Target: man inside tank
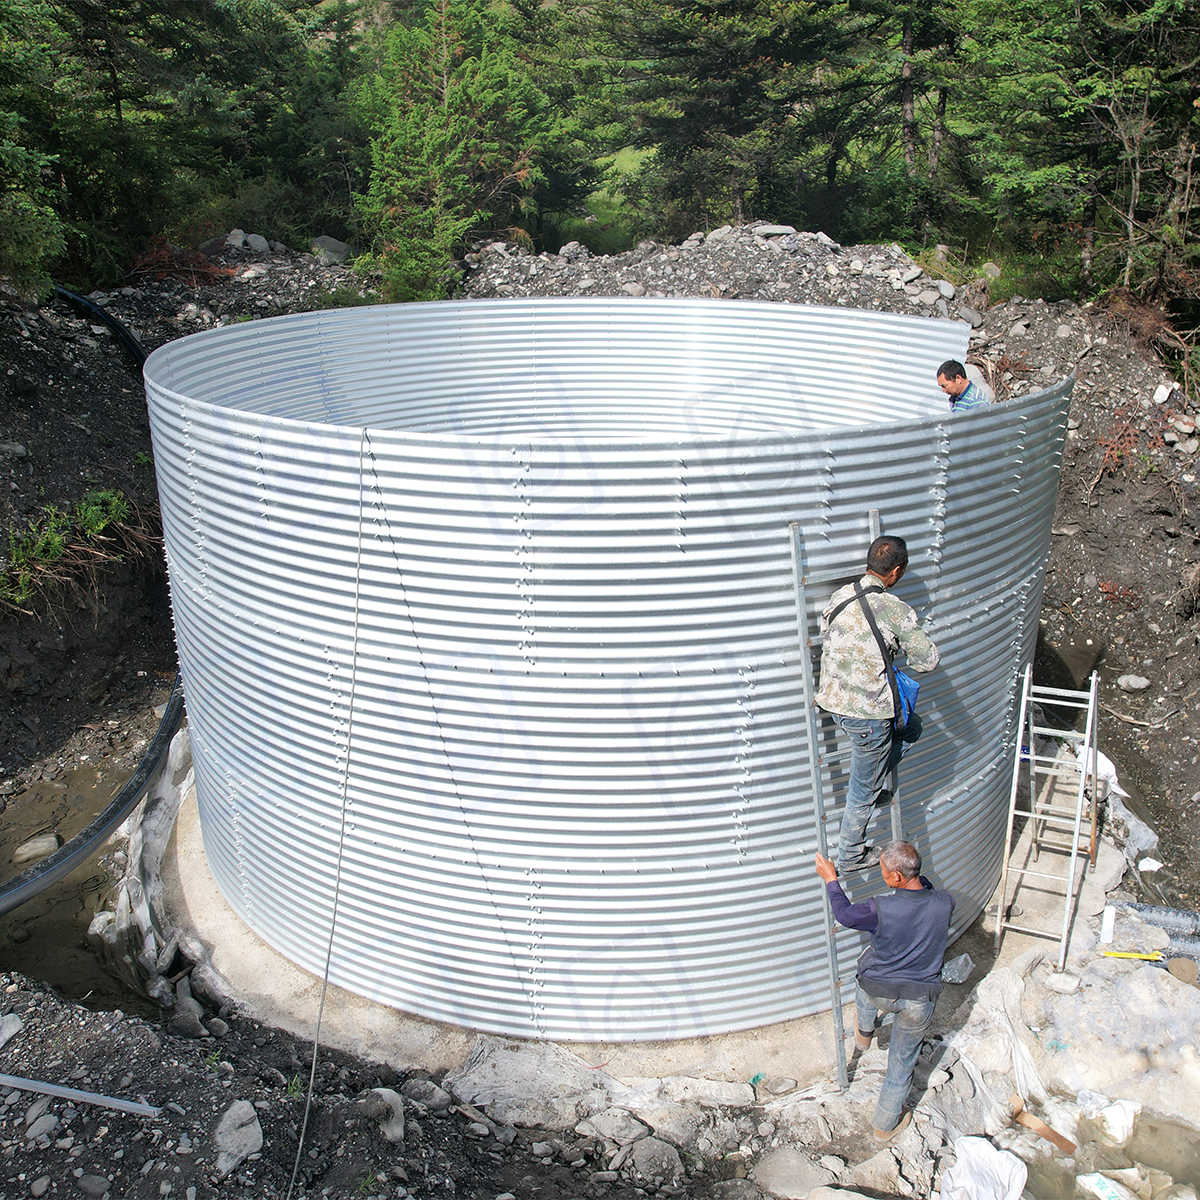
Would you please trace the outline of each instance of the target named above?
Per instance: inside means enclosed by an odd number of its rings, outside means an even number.
[[[948,891],[936,888],[921,873],[922,858],[911,842],[892,841],[883,848],[879,865],[884,882],[893,892],[851,905],[838,880],[835,865],[819,853],[815,856],[816,872],[825,883],[834,918],[843,925],[872,935],[859,960],[857,970],[855,1043],[859,1052],[869,1049],[879,1013],[893,1013],[887,1068],[873,1116],[874,1136],[882,1145],[892,1142],[911,1122],[911,1112],[904,1109],[923,1038],[931,1022],[941,985],[940,977],[955,900]]]
[[[887,592],[904,574],[909,558],[904,538],[885,535],[874,540],[868,550],[865,573],[857,583],[865,598],[860,603],[852,583],[834,592],[821,617],[823,648],[816,704],[831,715],[850,745],[849,780],[837,851],[838,866],[842,871],[872,866],[877,856],[865,843],[865,831],[874,806],[890,800],[889,779],[903,754],[920,735],[921,723],[915,712],[902,733],[894,729],[894,701],[879,645],[862,608],[867,603],[889,654],[905,653],[908,671],[927,672],[938,666],[939,652],[919,626],[914,609]]]
[[[991,399],[978,384],[969,379],[966,368],[958,360],[947,360],[938,368],[936,378],[937,384],[949,400],[952,412],[958,412],[988,405]]]

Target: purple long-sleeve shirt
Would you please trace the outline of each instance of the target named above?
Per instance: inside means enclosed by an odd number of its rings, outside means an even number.
[[[851,903],[845,894],[840,882],[836,879],[827,883],[827,891],[835,920],[844,927],[856,929],[873,934],[878,926],[878,911],[874,898],[855,904]],[[920,876],[922,886],[926,889],[932,889],[933,885],[926,877]]]

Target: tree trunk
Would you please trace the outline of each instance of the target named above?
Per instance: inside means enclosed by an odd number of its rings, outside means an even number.
[[[1156,279],[1153,288],[1154,299],[1169,289],[1168,278],[1186,242],[1186,230],[1191,201],[1191,189],[1196,147],[1185,130],[1180,133],[1174,150],[1167,159],[1167,174],[1170,180],[1169,192],[1160,226],[1156,232],[1158,241]]]
[[[110,96],[117,126],[121,128],[123,124],[123,114],[121,84],[116,64],[116,51],[111,31],[106,20],[104,32],[104,53],[105,67],[110,86]]]
[[[1140,120],[1133,120],[1127,133],[1123,133],[1122,138],[1129,160],[1130,181],[1128,206],[1125,217],[1128,240],[1123,285],[1129,287],[1133,278],[1137,224],[1137,212],[1140,196],[1143,170],[1142,143],[1147,128],[1148,108],[1148,89],[1143,98],[1143,110]]]
[[[903,19],[902,36],[903,61],[901,75],[902,135],[903,150],[907,173],[911,179],[916,173],[917,145],[912,63],[913,31],[911,11],[906,11]]]
[[[940,164],[940,155],[944,139],[945,127],[945,117],[948,91],[948,87],[939,87],[936,105],[932,137],[928,155],[928,175],[930,179],[934,178]]]
[[[1085,295],[1091,290],[1095,256],[1097,200],[1093,181],[1089,181],[1087,197],[1084,210],[1080,252],[1080,294]]]

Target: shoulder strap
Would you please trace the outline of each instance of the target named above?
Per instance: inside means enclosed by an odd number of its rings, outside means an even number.
[[[860,589],[860,585],[855,582],[856,595],[848,598],[839,604],[828,617],[827,624],[831,625],[834,619],[847,607],[857,599],[857,594],[861,591],[862,595],[877,593],[882,594],[886,590],[881,586],[873,585],[865,589]]]
[[[883,592],[883,588],[862,589],[858,581],[854,581],[855,593],[880,650],[884,669],[892,696],[894,708],[894,719],[900,717],[903,711],[900,699],[891,655],[886,646],[866,598],[867,591],[877,590]]]

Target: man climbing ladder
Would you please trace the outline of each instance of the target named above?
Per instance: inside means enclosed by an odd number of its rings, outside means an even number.
[[[908,564],[907,544],[898,536],[875,537],[868,550],[865,573],[857,584],[851,583],[835,592],[821,616],[823,647],[816,703],[830,714],[850,744],[849,782],[838,847],[838,866],[843,871],[872,865],[876,858],[863,842],[872,807],[883,799],[890,775],[903,753],[920,735],[920,722],[914,713],[904,731],[895,731],[895,707],[881,648],[863,606],[868,604],[887,654],[906,653],[908,670],[927,672],[938,666],[939,651],[920,628],[913,608],[886,592],[900,580]]]

